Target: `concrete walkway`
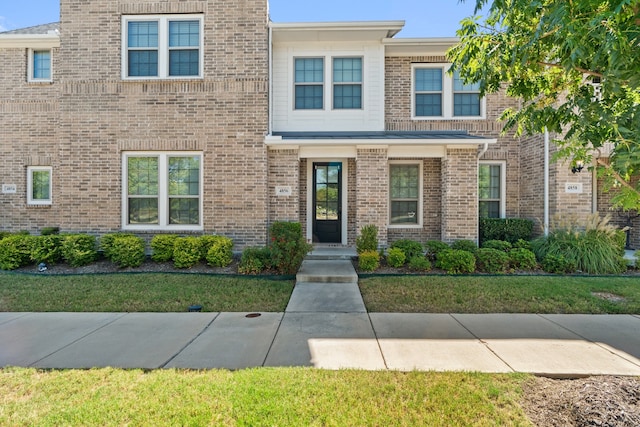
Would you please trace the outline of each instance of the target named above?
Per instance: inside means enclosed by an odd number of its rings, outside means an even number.
[[[628,315],[450,314],[421,314],[367,313],[357,286],[357,278],[349,261],[306,260],[301,269],[287,309],[280,313],[0,313],[0,366],[18,366],[48,368],[84,368],[109,366],[128,368],[220,368],[235,369],[264,366],[311,366],[330,369],[469,371],[496,372],[526,372],[557,377],[567,377],[599,374],[622,375],[640,375],[640,316]]]

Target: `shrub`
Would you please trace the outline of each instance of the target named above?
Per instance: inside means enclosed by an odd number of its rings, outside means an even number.
[[[475,271],[476,263],[474,254],[468,251],[456,249],[448,249],[440,252],[437,256],[437,261],[436,266],[444,270],[449,274],[456,274],[471,273]]]
[[[537,267],[537,263],[535,255],[531,250],[523,248],[515,248],[508,252],[510,262],[510,266],[515,269],[524,270],[532,270]]]
[[[160,262],[165,262],[169,261],[173,258],[174,250],[174,246],[175,242],[178,237],[177,235],[169,234],[160,234],[153,237],[150,244],[151,245],[152,253],[151,257],[153,261]]]
[[[112,233],[103,235],[100,239],[100,248],[102,249],[104,257],[111,260],[114,241],[119,237],[130,236],[134,237],[134,235],[126,233]]]
[[[451,249],[467,251],[468,252],[475,253],[475,252],[478,248],[477,244],[473,241],[469,240],[457,240],[451,244]]]
[[[505,273],[508,271],[510,260],[509,256],[505,251],[497,249],[484,247],[486,248],[481,248],[476,251],[477,269],[483,272],[496,274],[501,273]]]
[[[271,241],[270,250],[273,267],[281,274],[295,274],[299,268],[307,253],[312,249],[312,245],[307,243],[302,233],[302,229],[300,223],[296,222],[274,222],[270,228],[270,235]]]
[[[205,258],[210,266],[217,267],[224,267],[228,265],[232,262],[233,258],[232,247],[233,249],[233,242],[230,238],[222,236],[204,236],[200,239],[207,238],[202,247],[208,247],[208,249]]]
[[[0,240],[1,240],[11,235],[11,233],[6,231],[0,231]]]
[[[406,255],[402,249],[395,247],[389,249],[386,259],[388,264],[392,267],[397,268],[402,267],[405,263],[406,259]]]
[[[62,259],[62,236],[55,234],[36,236],[31,240],[31,246],[30,259],[37,263],[43,262],[52,264],[58,262]]]
[[[266,267],[265,260],[269,259],[270,255],[267,248],[253,248],[249,247],[244,249],[241,256],[240,262],[238,266],[238,272],[241,274],[257,274],[263,271]]]
[[[424,256],[419,255],[411,258],[409,261],[408,265],[411,270],[418,271],[430,271],[432,267],[431,261]]]
[[[520,248],[530,250],[532,250],[531,242],[527,240],[522,239],[518,239],[514,244],[513,242],[513,248]]]
[[[526,240],[530,240],[533,232],[533,221],[527,219],[515,218],[480,218],[479,223],[479,237],[481,242],[488,240],[504,240],[513,243],[520,239]]]
[[[359,254],[358,260],[359,262],[359,268],[363,271],[372,271],[376,270],[379,266],[380,257],[379,253],[375,250],[368,250],[370,251],[365,251]]]
[[[143,239],[134,235],[120,234],[122,235],[117,235],[109,242],[109,252],[108,259],[122,268],[129,267],[138,267],[144,262],[145,256],[145,243]]]
[[[412,258],[417,255],[423,255],[423,246],[419,242],[411,240],[405,239],[401,239],[403,240],[398,240],[392,243],[390,247],[393,248],[397,248],[401,249],[404,253],[407,260]]]
[[[43,227],[40,234],[43,236],[54,235],[59,234],[59,227]]]
[[[5,270],[13,270],[28,264],[30,260],[32,236],[17,234],[15,235],[9,235],[0,240],[0,269]]]
[[[498,240],[489,240],[482,243],[482,248],[487,248],[496,249],[501,251],[508,252],[511,248],[512,250],[512,244],[506,241]]]
[[[173,256],[174,266],[177,268],[188,268],[194,265],[200,261],[202,256],[200,239],[196,237],[181,237],[176,239],[174,243]]]
[[[356,238],[356,250],[358,254],[367,251],[376,251],[378,248],[378,240],[377,236],[378,230],[377,226],[373,225],[366,225],[362,227],[360,234]]]
[[[640,250],[636,250],[633,255],[635,260],[635,267],[636,269],[640,269]]]
[[[574,261],[566,259],[563,255],[557,255],[549,254],[545,256],[542,262],[542,267],[545,272],[553,273],[558,274],[563,274],[572,273],[576,271],[576,264]]]
[[[452,248],[448,244],[441,241],[435,240],[430,240],[425,243],[426,255],[431,261],[435,261],[438,253],[444,250],[448,250]]]
[[[63,236],[62,249],[62,253],[63,257],[68,264],[73,267],[80,267],[92,263],[97,259],[96,242],[95,236],[86,234],[69,234]]]

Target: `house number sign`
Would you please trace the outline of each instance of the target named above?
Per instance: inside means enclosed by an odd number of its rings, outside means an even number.
[[[281,197],[291,196],[292,194],[292,187],[290,186],[276,186],[275,189],[276,196]]]
[[[3,184],[2,187],[2,193],[7,194],[13,194],[17,193],[17,185],[15,184]]]
[[[583,187],[582,183],[566,183],[565,186],[565,193],[574,194],[582,194],[583,192]]]

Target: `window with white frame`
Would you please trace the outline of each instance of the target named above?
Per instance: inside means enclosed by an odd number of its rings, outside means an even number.
[[[389,222],[390,226],[419,226],[422,222],[421,196],[422,192],[422,166],[420,163],[394,162],[389,165],[389,174],[390,218]]]
[[[465,84],[456,70],[451,74],[447,72],[451,64],[429,64],[412,64],[412,118],[417,119],[481,119],[485,116],[484,101],[480,96],[479,84]]]
[[[362,108],[362,58],[333,58],[333,109],[358,109]]]
[[[324,97],[324,58],[294,58],[295,66],[294,75],[295,109],[299,110],[314,109],[323,109],[324,105],[323,101]]]
[[[125,192],[123,202],[124,226],[130,228],[158,228],[163,227],[172,228],[197,229],[201,228],[202,192],[202,155],[198,153],[128,153],[124,155],[123,166],[123,179]]]
[[[124,79],[142,79],[197,78],[202,77],[203,47],[202,15],[172,15],[150,16],[123,16],[122,33],[123,47],[122,74]]]
[[[505,216],[505,197],[504,193],[505,189],[505,185],[504,162],[497,163],[493,162],[484,162],[479,164],[478,183],[479,205],[479,217],[484,218],[501,218]]]
[[[27,168],[27,201],[29,205],[52,205],[52,168],[44,166],[32,166]]]
[[[28,74],[28,82],[52,82],[52,59],[51,50],[43,50],[31,49],[29,51]]]

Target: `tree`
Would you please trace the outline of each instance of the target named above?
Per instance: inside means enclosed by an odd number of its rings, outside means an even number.
[[[480,82],[481,96],[505,88],[508,95],[521,99],[519,109],[506,109],[501,117],[505,124],[504,130],[515,130],[517,135],[543,132],[545,128],[564,137],[553,142],[559,147],[558,155],[573,162],[580,160],[589,165],[594,161],[608,186],[620,187],[611,203],[625,210],[640,210],[640,184],[637,179],[640,172],[640,0],[492,0],[476,0],[475,13],[488,6],[488,14],[484,20],[477,16],[463,20],[457,33],[461,42],[447,52],[448,57],[467,83]],[[613,147],[609,158],[599,156],[607,146]]]

